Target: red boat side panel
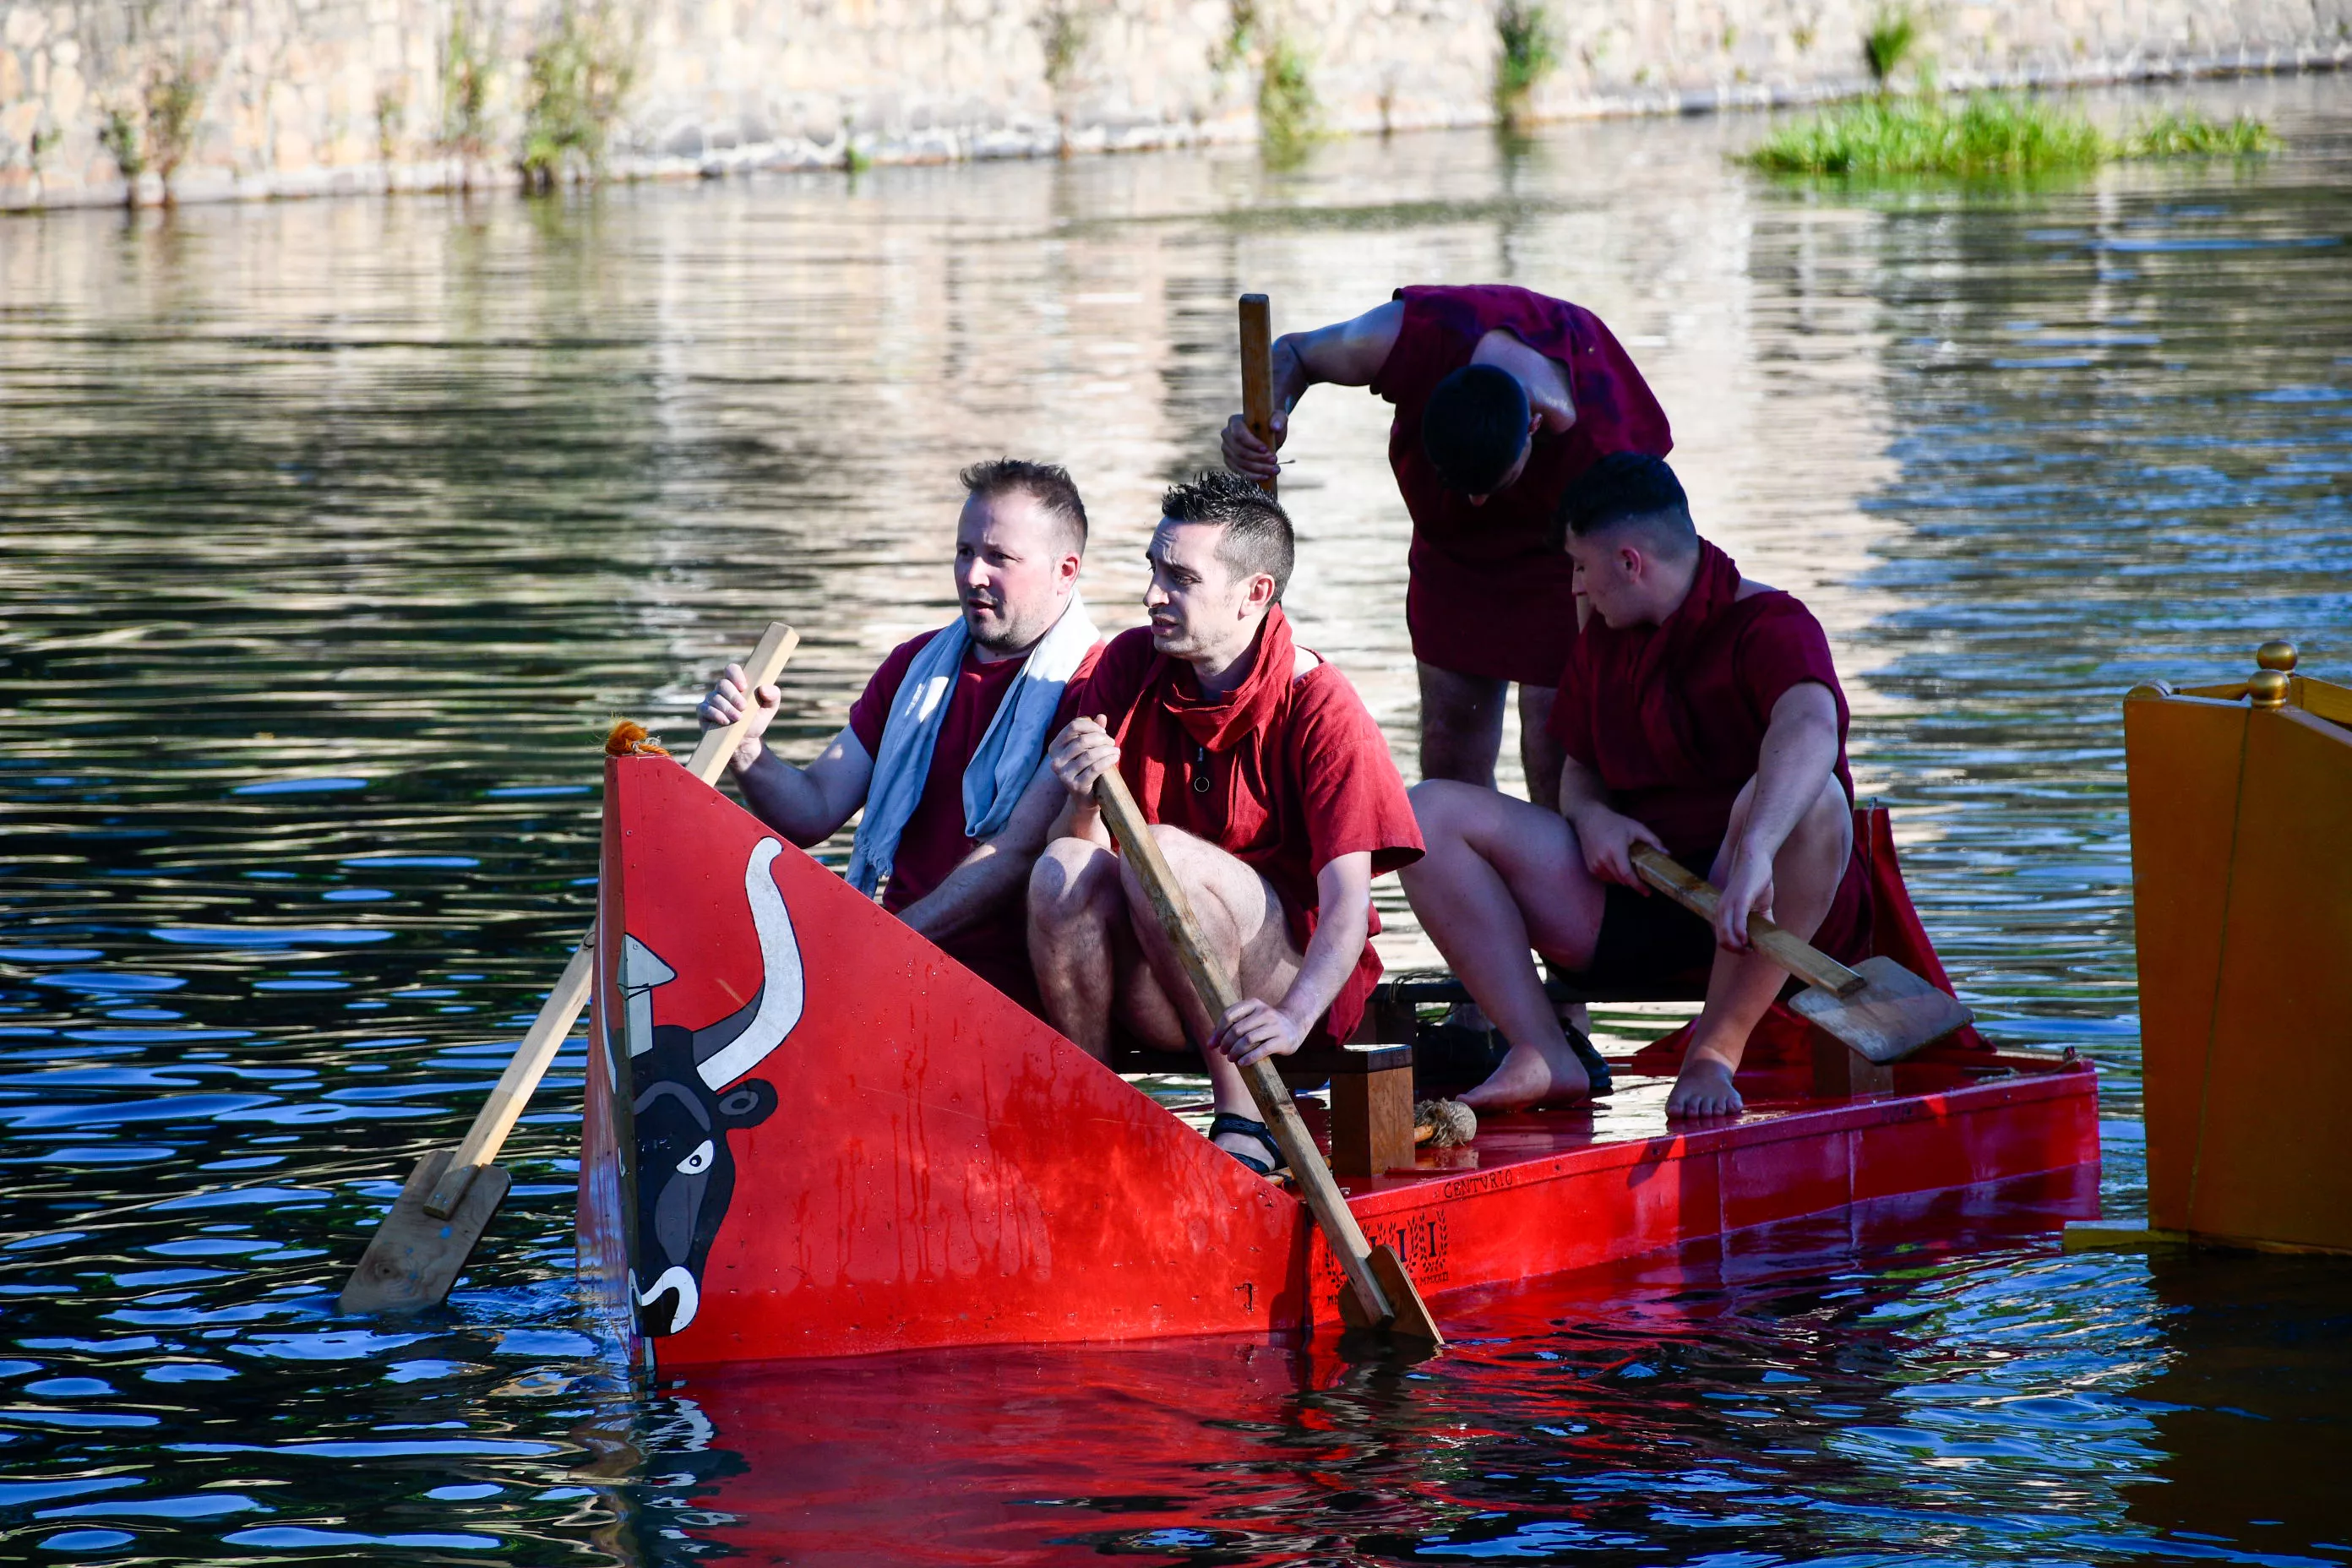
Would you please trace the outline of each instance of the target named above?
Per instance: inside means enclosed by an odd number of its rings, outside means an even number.
[[[1723,1191],[1723,1230],[1734,1230],[1773,1222],[1796,1215],[1824,1212],[1845,1205],[1850,1201],[1853,1172],[1850,1133],[1822,1136],[1792,1135],[1728,1147],[1716,1157]]]
[[[1616,1142],[1610,1122],[1661,1131],[1669,1080],[1633,1075],[1599,1111],[1497,1118],[1481,1126],[1475,1172],[1434,1167],[1359,1184],[1349,1199],[1370,1239],[1395,1245],[1426,1293],[1580,1268],[1880,1198],[1961,1190],[2020,1176],[2096,1166],[2095,1076],[2086,1063],[1983,1084],[1940,1062],[1912,1069],[1908,1076],[1952,1084],[1845,1102],[1751,1099],[1748,1115],[1729,1125]],[[1319,1235],[1310,1242],[1315,1322],[1336,1324],[1341,1277]]]
[[[1255,1178],[1150,1100],[670,761],[625,757],[608,763],[602,1006],[626,1043],[635,1157],[632,1290],[659,1367],[865,1352],[927,1345],[1108,1340],[1267,1329],[1303,1318],[1303,1208],[1288,1193]],[[625,1187],[583,1180],[584,1236],[614,1223],[602,1212]]]

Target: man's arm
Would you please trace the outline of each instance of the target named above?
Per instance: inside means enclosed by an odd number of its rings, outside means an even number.
[[[1221,437],[1222,454],[1228,470],[1259,481],[1278,478],[1277,452],[1286,437],[1287,416],[1309,387],[1319,383],[1354,386],[1370,385],[1393,350],[1402,330],[1404,310],[1402,301],[1391,300],[1356,318],[1307,331],[1284,334],[1272,344],[1271,363],[1275,407],[1271,419],[1272,447],[1259,440],[1238,413],[1230,419]]]
[[[1360,850],[1334,858],[1317,875],[1318,918],[1298,973],[1277,1005],[1246,998],[1228,1011],[1210,1046],[1241,1066],[1267,1056],[1293,1054],[1327,1010],[1358,964],[1369,933],[1371,853]]]
[[[1598,776],[1571,755],[1563,759],[1558,795],[1559,812],[1573,828],[1586,868],[1597,879],[1648,892],[1631,862],[1633,846],[1643,842],[1663,850],[1665,847],[1646,826],[1612,809],[1608,804],[1607,792]]]
[[[845,726],[814,761],[803,769],[785,763],[764,744],[750,766],[730,762],[747,806],[764,823],[803,848],[812,847],[834,835],[865,802],[874,762],[852,729]]]
[[[874,762],[852,729],[845,727],[815,761],[803,770],[785,763],[764,745],[763,734],[777,714],[782,691],[772,684],[745,695],[746,676],[740,665],[730,664],[697,711],[704,730],[727,726],[748,713],[749,720],[729,764],[748,807],[765,824],[804,849],[822,842],[836,831],[865,801]]]
[[[900,920],[937,943],[1001,913],[1023,894],[1028,876],[1068,796],[1048,763],[1041,763],[1006,823],[997,834],[977,844],[937,888],[899,911]]]
[[[1776,701],[1761,746],[1746,825],[1733,851],[1716,923],[1718,944],[1736,952],[1748,951],[1749,913],[1771,913],[1774,860],[1791,832],[1820,795],[1835,764],[1839,748],[1835,700],[1827,686],[1808,680],[1791,687]]]

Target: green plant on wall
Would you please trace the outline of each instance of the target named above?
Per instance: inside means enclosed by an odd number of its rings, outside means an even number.
[[[404,79],[397,84],[380,87],[374,96],[374,114],[376,128],[376,144],[380,162],[388,166],[395,160],[405,119],[407,82]]]
[[[1245,64],[1255,64],[1258,76],[1256,98],[1262,152],[1268,162],[1280,165],[1297,163],[1319,133],[1319,105],[1313,85],[1310,63],[1305,53],[1259,11],[1255,0],[1230,0],[1229,25],[1225,37],[1212,52],[1211,65],[1221,76]]]
[[[1910,58],[1920,40],[1920,27],[1917,16],[1906,5],[1882,10],[1874,16],[1863,39],[1864,61],[1874,83],[1883,91],[1886,89],[1892,77]]]
[[[1501,0],[1494,16],[1498,45],[1493,95],[1498,119],[1506,127],[1516,129],[1524,123],[1532,90],[1555,69],[1558,64],[1558,49],[1548,8],[1535,0]]]
[[[198,124],[207,77],[190,58],[184,57],[154,72],[144,92],[145,131],[149,163],[164,183],[164,201],[172,201],[171,180],[191,148]]]
[[[97,139],[100,146],[116,163],[124,180],[132,188],[127,199],[135,202],[136,183],[148,166],[140,117],[118,103],[105,107]]]
[[[1036,20],[1044,60],[1045,77],[1050,89],[1058,95],[1066,89],[1075,79],[1078,66],[1091,37],[1092,20],[1074,0],[1057,0],[1042,10]]]
[[[529,188],[546,191],[569,173],[593,173],[601,168],[611,133],[635,79],[638,40],[632,24],[614,0],[567,0],[559,11],[553,30],[529,56],[524,123],[517,163]]]
[[[1318,132],[1319,110],[1306,57],[1288,38],[1277,36],[1266,47],[1261,67],[1258,110],[1265,154],[1278,164],[1296,162]]]
[[[487,121],[491,68],[481,29],[465,4],[453,7],[449,27],[443,40],[440,63],[442,118],[438,140],[444,150],[470,163],[482,158],[488,151]]]

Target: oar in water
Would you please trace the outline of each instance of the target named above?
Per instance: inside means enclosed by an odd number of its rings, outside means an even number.
[[[1397,1254],[1388,1246],[1371,1247],[1357,1223],[1272,1060],[1261,1058],[1241,1068],[1248,1088],[1351,1288],[1340,1293],[1341,1312],[1352,1327],[1379,1328],[1441,1346],[1444,1339]],[[1241,1000],[1234,980],[1208,960],[1192,910],[1123,778],[1114,770],[1098,777],[1095,796],[1130,867],[1134,869],[1213,1026]]]
[[[1753,942],[1769,960],[1807,983],[1809,989],[1791,999],[1791,1008],[1874,1063],[1892,1063],[1972,1022],[1972,1013],[1956,999],[1886,957],[1874,956],[1849,969],[1761,915],[1750,914],[1748,927]],[[1655,848],[1642,844],[1633,848],[1632,861],[1644,879],[1710,923],[1721,901],[1720,890]]]
[[[594,931],[591,926],[458,1148],[430,1150],[412,1172],[339,1298],[339,1310],[351,1313],[415,1310],[443,1300],[509,1190],[511,1177],[493,1162],[586,1003],[593,977]],[[797,644],[797,633],[781,623],[771,624],[745,667],[751,689],[774,682]],[[714,783],[736,746],[750,712],[733,725],[705,731],[688,766],[701,781]]]
[[[1274,411],[1271,364],[1270,303],[1265,294],[1243,294],[1237,302],[1244,422],[1255,437],[1273,452],[1272,419]],[[1268,495],[1276,494],[1277,480],[1269,478],[1257,482]]]

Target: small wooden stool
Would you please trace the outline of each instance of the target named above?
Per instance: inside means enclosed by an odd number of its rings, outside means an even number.
[[[1411,1169],[1416,1162],[1413,1109],[1412,1047],[1407,1043],[1350,1044],[1317,1058],[1318,1067],[1328,1064],[1332,1170],[1340,1177],[1373,1177],[1395,1169]]]

